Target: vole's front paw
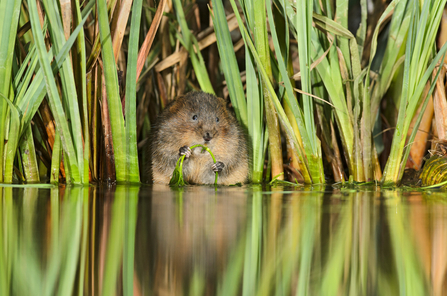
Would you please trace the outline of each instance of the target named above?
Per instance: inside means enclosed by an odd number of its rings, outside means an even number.
[[[215,172],[221,172],[222,170],[225,166],[223,162],[217,161],[216,163],[212,165],[212,170]]]
[[[191,150],[188,146],[184,146],[179,149],[179,154],[180,156],[185,155],[186,158],[189,158],[191,155]]]

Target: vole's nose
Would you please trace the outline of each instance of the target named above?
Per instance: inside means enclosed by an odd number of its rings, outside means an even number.
[[[204,133],[203,137],[206,142],[208,142],[213,138],[212,136],[209,132],[205,132],[207,133]]]

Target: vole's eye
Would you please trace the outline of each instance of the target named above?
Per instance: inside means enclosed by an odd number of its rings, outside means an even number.
[[[219,122],[219,118],[217,116],[216,118],[216,122]]]
[[[198,121],[198,116],[197,115],[193,115],[192,119],[196,121],[197,119]]]

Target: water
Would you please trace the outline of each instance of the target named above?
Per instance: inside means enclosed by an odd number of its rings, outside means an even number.
[[[447,206],[445,192],[413,192],[361,190],[341,190],[328,187],[307,191],[288,188],[226,187],[217,189],[201,186],[175,190],[165,186],[141,187],[117,187],[26,189],[0,188],[0,295],[257,295],[447,295]]]

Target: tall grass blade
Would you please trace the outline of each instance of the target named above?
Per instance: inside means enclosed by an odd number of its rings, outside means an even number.
[[[296,136],[299,146],[294,148],[300,152],[298,152],[300,163],[305,163],[305,157],[306,157],[313,183],[324,183],[324,173],[322,161],[320,142],[316,135],[316,130],[314,121],[313,100],[308,95],[303,95],[303,114],[299,109],[293,92],[293,88],[290,81],[287,69],[286,60],[282,57],[281,50],[274,22],[270,23],[272,37],[278,61],[280,72],[283,78],[286,91],[285,99],[295,117],[296,122],[300,130]],[[301,2],[301,7],[305,7],[304,11],[304,15],[297,14],[297,19],[304,17],[307,19],[306,24],[296,21],[296,27],[299,29],[298,34],[299,42],[307,44],[304,48],[299,46],[300,63],[302,88],[305,93],[311,93],[311,76],[309,67],[310,63],[310,23],[312,9]],[[269,19],[273,19],[272,9],[268,5],[267,10],[269,15]]]
[[[115,14],[112,21],[112,30],[113,50],[116,62],[118,62],[118,58],[120,53],[120,51],[124,36],[126,32],[126,28],[133,0],[123,0],[118,3],[118,10]],[[131,46],[130,41],[128,46]],[[130,33],[132,35],[132,28]],[[137,46],[138,48],[138,43]]]
[[[9,99],[0,95],[0,99],[4,102],[9,105],[9,115],[10,119],[9,128],[8,140],[5,146],[5,156],[4,173],[4,177],[3,181],[6,183],[12,183],[13,173],[14,161],[19,139],[19,133],[15,132],[20,130],[20,123],[19,114],[17,109]]]
[[[21,93],[17,94],[16,101],[17,107],[23,115],[21,121],[23,126],[29,124],[36,113],[38,108],[46,94],[44,71],[41,67],[37,72],[34,78],[25,93],[24,93],[22,98]],[[79,25],[75,29],[68,40],[57,54],[52,64],[53,75],[56,75],[62,64],[67,57],[71,48],[76,40],[76,35],[81,32],[82,27],[87,20],[88,14],[87,14]],[[48,61],[49,60],[53,59],[53,47],[47,54]]]
[[[394,135],[390,155],[384,171],[382,182],[386,184],[394,184],[399,183],[405,165],[403,161],[408,155],[403,153],[406,143],[406,137],[413,117],[421,102],[421,96],[426,83],[437,63],[445,53],[447,49],[447,43],[443,46],[436,56],[427,67],[427,61],[432,56],[434,40],[432,28],[438,26],[443,11],[434,8],[444,7],[446,0],[433,0],[424,2],[421,12],[419,12],[419,3],[416,1],[412,1],[412,18],[414,21],[410,27],[407,39],[402,90],[396,129]],[[418,130],[418,124],[412,128]],[[407,146],[412,146],[410,142]],[[421,112],[419,116],[423,116]]]
[[[367,29],[367,14],[368,16],[367,5],[368,5],[367,0],[360,0],[361,10],[361,19],[359,27],[356,34],[356,38],[358,46],[358,53],[360,57],[362,57],[365,41]],[[379,22],[376,26],[377,29],[379,26]]]
[[[395,66],[399,64],[399,60],[404,53],[401,49],[407,34],[411,18],[411,11],[408,4],[408,1],[401,1],[395,0],[390,3],[378,22],[371,41],[371,49],[370,54],[369,69],[371,69],[371,65],[376,54],[377,48],[377,43],[380,26],[383,22],[389,13],[393,12],[386,48],[380,67],[378,80],[371,91],[371,126],[373,126],[376,119],[380,101],[388,88],[396,70]]]
[[[126,158],[125,133],[124,120],[122,112],[122,105],[120,99],[116,64],[113,52],[112,43],[109,25],[109,21],[107,15],[107,6],[105,0],[98,0],[97,2],[100,37],[102,52],[103,66],[107,96],[108,108],[110,119],[112,134],[112,139],[117,181],[126,181]]]
[[[0,33],[1,31],[0,42],[0,95],[3,97],[0,101],[0,178],[0,182],[2,182],[4,178],[4,143],[7,125],[6,116],[6,112],[8,105],[6,101],[3,98],[9,99],[10,95],[12,77],[13,73],[12,74],[13,54],[15,45],[16,35],[19,17],[21,0],[7,1],[5,0],[0,2]]]
[[[37,160],[32,131],[30,123],[28,127],[24,127],[25,131],[20,142],[20,146],[21,156],[24,174],[25,179],[27,183],[36,183],[40,181],[39,173],[39,169],[37,164]]]
[[[235,0],[231,0],[231,4],[235,13],[244,41],[246,45],[250,50],[253,56],[259,72],[265,84],[264,85],[266,89],[263,91],[268,91],[270,94],[276,111],[279,119],[285,131],[287,137],[293,145],[295,147],[299,147],[297,140],[292,128],[282,107],[278,99],[271,83],[268,75],[264,68],[262,63],[258,55],[254,45],[251,40],[250,36],[247,31],[238,12],[237,7],[234,1]],[[305,182],[310,183],[312,182],[309,172],[307,168],[307,163],[305,163],[304,169],[302,172]],[[294,153],[299,153],[296,148]],[[298,155],[295,156],[298,158]]]
[[[56,130],[55,138],[53,146],[52,154],[52,158],[50,172],[50,183],[55,184],[59,183],[59,170],[61,163],[61,156],[62,152],[61,147],[60,133]]]
[[[78,168],[78,163],[69,128],[57,89],[54,77],[49,62],[46,58],[47,55],[43,36],[40,30],[40,23],[35,0],[30,0],[28,1],[31,25],[34,38],[38,52],[40,64],[44,72],[48,95],[56,123],[57,128],[61,134],[62,144],[66,153],[68,162],[66,168],[70,168],[74,183],[81,183],[81,180]]]
[[[173,3],[174,3],[177,19],[180,25],[182,36],[180,40],[187,51],[188,51],[197,79],[202,90],[208,93],[215,94],[214,90],[211,83],[199,49],[196,38],[193,36],[188,27],[185,17],[181,1],[179,0],[174,0]]]
[[[15,90],[16,96],[15,94],[14,104],[17,105],[19,98],[22,98],[30,82],[34,75],[35,70],[38,63],[38,57],[36,53],[36,48],[34,44],[33,44],[30,49],[21,66],[15,77],[13,86]],[[44,25],[44,31],[46,31],[46,25]]]
[[[239,69],[234,51],[227,49],[233,46],[224,11],[221,1],[212,1],[213,7],[212,16],[216,34],[218,48],[221,60],[221,64],[226,80],[230,96],[238,119],[247,130],[250,137],[250,141],[252,145],[252,169],[251,176],[252,182],[257,183],[262,182],[262,177],[264,161],[263,146],[262,148],[264,132],[263,121],[263,104],[261,100],[257,78],[250,52],[246,50],[246,69],[247,101],[245,101],[245,96]]]
[[[247,109],[247,105],[245,98],[243,86],[240,77],[240,73],[236,58],[235,52],[229,49],[233,47],[233,45],[226,20],[224,7],[221,1],[212,0],[213,9],[211,13],[216,34],[217,42],[222,69],[224,73],[227,84],[230,97],[233,106],[238,120],[246,129],[248,128]]]
[[[69,123],[69,128],[75,150],[79,176],[77,182],[84,182],[84,163],[83,152],[82,133],[78,132],[82,127],[79,110],[78,98],[72,65],[69,59],[65,59],[60,69],[62,89],[62,98],[66,108],[65,111],[66,116]],[[49,29],[50,35],[55,52],[59,52],[62,48],[66,40],[64,33],[64,28],[61,22],[59,9],[54,0],[43,0],[46,15],[48,18],[50,24]]]
[[[252,166],[251,179],[253,183],[261,183],[264,169],[265,151],[266,145],[264,143],[268,136],[263,132],[265,131],[263,116],[263,104],[262,100],[263,94],[258,83],[261,79],[256,73],[253,58],[247,46],[246,47],[245,57],[246,65],[246,71],[247,103],[248,133],[249,133],[252,146]]]
[[[418,128],[422,120],[423,116],[424,115],[420,115],[420,114],[424,114],[425,111],[431,96],[436,85],[436,82],[441,72],[441,67],[443,66],[440,66],[435,76],[432,80],[429,91],[425,97],[422,101],[422,106],[420,109],[420,113],[417,117],[415,124],[409,138],[408,139],[408,145],[406,145],[403,155],[401,164],[401,168],[399,172],[399,175],[398,180],[401,180],[404,172],[404,169],[403,169],[406,165],[411,149],[411,147],[418,131]],[[444,62],[445,55],[445,51],[444,54],[440,60]]]
[[[310,39],[312,24],[312,4],[305,0],[297,0],[297,6],[301,8],[297,10],[295,21],[297,33],[298,51],[301,76],[301,82],[302,90],[306,93],[311,93],[311,83],[310,66],[311,62],[310,51]],[[305,126],[309,141],[304,141],[304,143],[309,144],[311,148],[306,151],[312,151],[315,155],[317,150],[316,131],[313,119],[314,114],[312,99],[306,95],[302,95],[303,105],[303,113]],[[285,75],[288,72],[283,71],[282,73],[284,78],[289,77]],[[279,59],[280,64],[283,59]],[[285,67],[282,67],[285,71]]]
[[[253,26],[251,30],[253,33],[256,53],[259,57],[258,72],[260,67],[264,69],[266,76],[261,79],[261,86],[263,90],[264,108],[266,121],[268,130],[269,144],[269,160],[271,164],[271,177],[278,176],[278,180],[283,180],[283,164],[280,129],[278,117],[275,111],[275,107],[272,97],[277,95],[267,91],[267,84],[273,84],[273,74],[270,56],[270,51],[267,28],[266,5],[271,5],[269,1],[262,0],[257,2],[258,7],[252,7],[253,11]],[[244,41],[247,41],[248,37],[247,35]]]
[[[97,34],[94,42],[92,47],[90,55],[87,61],[87,70],[88,72],[92,70],[93,66],[95,65],[100,53],[101,53],[101,45],[100,38],[101,40],[100,34]],[[113,12],[114,12],[117,1],[115,0],[110,0],[112,1],[108,1],[107,6],[108,15],[108,19],[112,19]],[[89,0],[92,1],[97,5],[97,0]],[[107,16],[107,12],[104,11],[106,10],[100,10],[103,11]],[[99,13],[99,9],[97,13],[98,15]]]
[[[138,162],[137,140],[136,107],[136,94],[137,72],[137,67],[138,49],[140,28],[142,4],[142,0],[135,0],[132,13],[130,37],[129,42],[128,58],[126,78],[125,111],[126,118],[125,122],[126,134],[126,151],[127,163],[126,167],[128,171],[126,174],[129,182],[139,182],[140,180]]]
[[[81,29],[78,35],[76,47],[77,57],[79,61],[77,71],[78,72],[77,79],[78,92],[81,96],[82,108],[82,117],[83,139],[84,144],[83,149],[83,156],[84,160],[83,165],[83,183],[88,185],[89,179],[89,171],[90,147],[90,141],[88,119],[87,87],[86,59],[85,38],[84,31]],[[79,2],[75,0],[75,7],[76,13],[75,13],[77,25],[82,27],[84,22],[81,11]]]
[[[142,70],[156,34],[157,30],[159,27],[163,14],[163,13],[167,0],[161,0],[159,4],[151,25],[149,30],[143,43],[141,46],[138,56],[137,65],[137,81],[139,78]]]

